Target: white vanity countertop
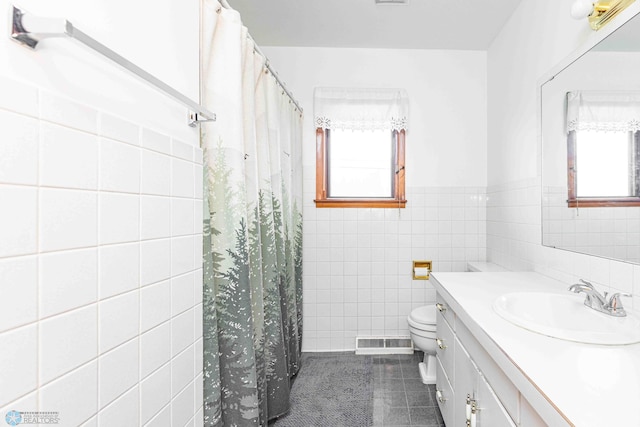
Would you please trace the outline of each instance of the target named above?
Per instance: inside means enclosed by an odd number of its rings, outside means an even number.
[[[540,415],[555,427],[558,419],[562,423],[579,427],[640,426],[640,344],[624,346],[605,346],[577,343],[544,336],[513,325],[496,314],[492,308],[494,300],[505,293],[521,291],[548,291],[558,293],[566,292],[571,283],[558,282],[535,273],[521,272],[475,273],[433,273],[431,280],[436,289],[465,325]]]

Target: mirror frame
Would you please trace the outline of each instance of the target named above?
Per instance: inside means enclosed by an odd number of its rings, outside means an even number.
[[[536,92],[536,113],[538,149],[537,151],[538,173],[540,189],[540,244],[545,247],[577,253],[600,258],[610,259],[631,264],[638,264],[631,261],[602,256],[544,244],[544,187],[543,172],[544,168],[543,159],[543,154],[544,146],[542,124],[542,90],[544,85],[552,80],[560,73],[591,50],[597,45],[631,20],[640,15],[640,2],[635,2],[624,10],[609,24],[598,31],[592,31],[580,46],[539,78],[537,83]],[[585,19],[585,26],[588,27],[588,23]]]

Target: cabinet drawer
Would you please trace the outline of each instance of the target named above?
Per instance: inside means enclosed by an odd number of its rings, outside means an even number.
[[[455,330],[455,314],[445,302],[443,298],[438,294],[436,296],[436,308],[439,314],[442,314],[444,318],[453,330]]]
[[[449,380],[452,384],[454,380],[454,344],[455,340],[453,331],[449,325],[444,319],[442,314],[439,311],[437,315],[436,338],[436,355],[440,360],[445,373]]]
[[[520,427],[547,427],[547,425],[540,417],[531,406],[527,400],[521,395],[520,398]]]
[[[478,390],[477,403],[479,411],[477,413],[477,422],[476,427],[516,427],[516,425],[500,402],[491,388],[484,378],[485,377],[480,376],[478,382]]]
[[[453,390],[444,371],[440,360],[436,357],[437,362],[436,369],[436,400],[442,414],[445,425],[450,426],[454,426],[454,404],[455,400]]]

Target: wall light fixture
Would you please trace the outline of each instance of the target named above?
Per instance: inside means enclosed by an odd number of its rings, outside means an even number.
[[[619,13],[636,0],[602,0],[598,1],[588,0],[575,0],[572,5],[571,12],[572,17],[576,19],[581,19],[588,18],[590,25],[593,30],[598,30],[609,22]]]

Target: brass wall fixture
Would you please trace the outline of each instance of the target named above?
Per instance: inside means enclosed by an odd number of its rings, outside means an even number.
[[[426,260],[424,261],[413,261],[413,270],[412,268],[413,276],[413,280],[429,280],[429,276],[432,269],[432,260]]]
[[[635,1],[636,0],[602,0],[598,1],[586,0],[576,0],[573,4],[571,10],[572,16],[576,19],[581,19],[588,18],[589,24],[593,30],[598,30],[611,21],[619,13]]]

